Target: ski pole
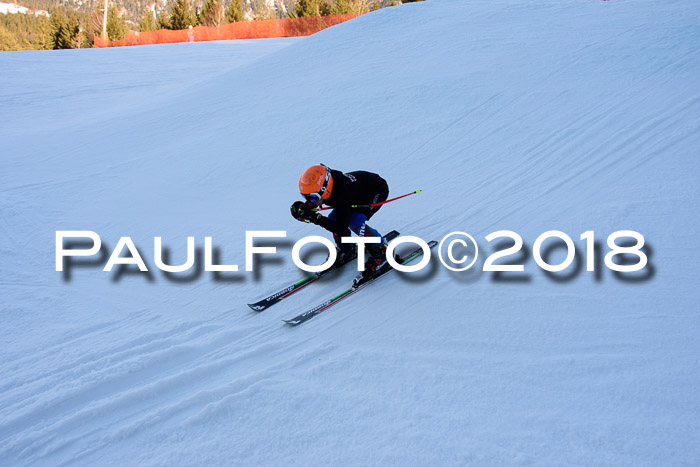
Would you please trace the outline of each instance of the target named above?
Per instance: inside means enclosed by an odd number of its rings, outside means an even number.
[[[408,196],[415,194],[420,194],[421,190],[419,189],[412,192],[393,198],[382,202],[365,205],[352,205],[351,208],[370,207],[374,207],[389,203]],[[332,207],[325,207],[318,209],[320,210],[335,209]]]

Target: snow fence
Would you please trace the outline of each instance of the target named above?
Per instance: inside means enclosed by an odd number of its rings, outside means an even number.
[[[112,47],[166,43],[242,39],[251,39],[284,37],[305,36],[310,35],[329,27],[357,17],[359,13],[324,16],[317,16],[271,20],[235,22],[216,27],[199,26],[183,30],[163,30],[144,32],[131,31],[123,39],[116,41],[103,40],[101,37],[95,36],[94,41],[94,47]]]

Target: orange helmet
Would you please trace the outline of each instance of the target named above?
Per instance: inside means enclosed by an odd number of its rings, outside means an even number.
[[[314,165],[305,170],[301,176],[299,182],[300,193],[303,195],[319,194],[323,200],[330,198],[333,187],[333,180],[330,169],[324,165],[318,164],[320,165]]]

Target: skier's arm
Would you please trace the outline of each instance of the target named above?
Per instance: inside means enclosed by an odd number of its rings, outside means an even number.
[[[319,216],[317,222],[318,225],[329,231],[342,237],[349,237],[351,234],[349,227],[351,213],[350,209],[336,208],[336,219],[332,220],[324,216]]]

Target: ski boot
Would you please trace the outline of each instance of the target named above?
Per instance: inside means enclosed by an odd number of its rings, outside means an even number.
[[[387,245],[385,241],[380,244],[367,244],[368,258],[364,267],[364,271],[359,274],[354,278],[353,285],[356,288],[373,277],[387,264],[387,259],[386,257]]]
[[[352,244],[342,244],[336,247],[336,253],[337,253],[335,261],[329,270],[335,269],[351,261],[357,257],[357,250],[356,245]]]

